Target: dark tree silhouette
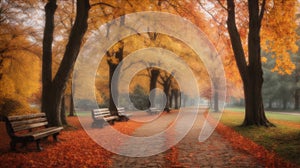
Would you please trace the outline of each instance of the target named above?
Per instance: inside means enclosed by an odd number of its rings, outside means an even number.
[[[248,57],[249,61],[247,63],[239,32],[238,31],[235,18],[235,4],[234,0],[227,0],[227,13],[228,11],[227,25],[232,47],[237,65],[242,79],[244,88],[245,104],[245,118],[243,124],[245,126],[251,125],[266,126],[271,126],[271,124],[266,117],[263,104],[262,94],[263,74],[261,60],[260,31],[264,13],[266,0],[263,0],[261,6],[259,0],[248,0],[249,23],[248,42]]]
[[[45,7],[46,16],[44,34],[43,44],[42,69],[42,109],[46,114],[50,125],[61,125],[60,105],[67,81],[69,77],[78,55],[82,41],[84,35],[86,31],[88,26],[87,22],[90,5],[88,0],[81,0],[76,2],[77,7],[77,11],[75,21],[72,27],[69,38],[63,58],[56,74],[52,79],[52,48],[54,25],[54,18],[55,12],[57,7],[56,0],[49,0]]]

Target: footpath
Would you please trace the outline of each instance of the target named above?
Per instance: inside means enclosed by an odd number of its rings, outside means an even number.
[[[209,167],[248,167],[256,167],[254,168],[265,167],[250,154],[234,149],[226,139],[225,139],[215,131],[206,141],[201,143],[197,140],[202,127],[204,119],[204,110],[197,114],[198,115],[192,128],[184,138],[180,142],[170,149],[161,153],[152,156],[144,157],[131,157],[115,154],[112,158],[112,167],[134,167],[138,168],[159,167],[184,167],[188,168]],[[162,115],[156,119],[147,123],[135,130],[132,136],[139,137],[147,137],[159,133],[167,128],[174,121],[177,116],[178,112],[170,112],[172,113]],[[147,146],[143,152],[150,153],[159,148],[163,148],[171,137],[161,137],[156,139],[155,139],[152,146]],[[137,145],[133,144],[129,138],[128,142],[123,143],[119,150],[129,149],[125,147],[130,146],[130,152],[136,152],[133,150],[138,150]],[[189,114],[189,111],[185,112]]]

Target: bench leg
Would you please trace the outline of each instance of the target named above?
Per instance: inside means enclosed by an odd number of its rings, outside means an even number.
[[[57,137],[58,135],[58,133],[54,133],[56,134],[53,134],[53,138],[55,142],[58,142],[59,141]]]
[[[38,140],[36,141],[37,149],[38,151],[42,151],[43,149],[40,145],[40,140]]]
[[[92,128],[100,128],[104,127],[104,121],[94,121],[92,124]]]
[[[130,119],[126,116],[122,116],[118,117],[121,118],[118,120],[122,121],[126,121],[126,122]]]
[[[10,145],[12,151],[16,151],[16,142],[12,141],[11,140]]]
[[[27,146],[27,142],[23,141],[25,142],[22,142],[22,148]]]
[[[107,122],[111,125],[114,125],[114,120],[111,120]]]

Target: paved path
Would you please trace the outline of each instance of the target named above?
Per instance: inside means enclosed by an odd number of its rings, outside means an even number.
[[[177,164],[175,165],[165,158],[170,154],[172,150],[168,150],[162,153],[147,157],[129,157],[118,155],[114,155],[112,159],[113,163],[112,167],[136,167],[140,168],[153,167],[264,167],[256,161],[254,157],[250,155],[237,150],[233,149],[229,143],[216,132],[215,131],[209,139],[202,143],[198,143],[198,137],[204,121],[203,113],[200,113],[198,116],[194,125],[190,131],[175,147],[177,155]],[[145,124],[139,128],[134,132],[133,136],[150,136],[160,132],[169,126],[176,117],[177,113],[172,113],[166,114],[151,122]],[[161,148],[168,143],[168,139],[173,137],[164,137],[156,138],[153,143],[158,144],[144,149],[144,152],[151,152],[160,148]],[[124,144],[124,146],[119,148],[123,151],[125,146],[131,145],[132,150],[128,152],[133,152],[137,150],[130,140]]]

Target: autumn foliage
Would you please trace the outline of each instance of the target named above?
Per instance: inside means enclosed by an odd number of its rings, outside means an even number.
[[[77,117],[69,117],[68,119],[71,124],[75,127],[70,127],[66,129],[69,131],[63,131],[59,136],[60,142],[57,143],[53,142],[52,138],[48,138],[48,141],[42,141],[42,145],[44,149],[42,152],[37,152],[35,147],[35,143],[30,143],[26,148],[18,147],[16,152],[9,152],[9,138],[5,130],[5,125],[1,123],[0,128],[1,139],[0,150],[0,159],[1,167],[5,167],[9,168],[16,167],[81,167],[109,167],[112,163],[110,159],[112,153],[106,150],[93,141],[86,133],[81,127]],[[130,134],[141,124],[131,121],[127,121],[129,122],[115,123],[114,128],[126,134]],[[74,129],[76,127],[79,129]]]
[[[216,128],[216,131],[220,134],[227,140],[228,140],[233,147],[234,148],[243,151],[252,155],[259,161],[267,167],[287,167],[285,168],[292,167],[296,167],[296,165],[285,160],[272,151],[269,151],[262,146],[257,144],[251,140],[243,136],[229,127],[219,122]],[[210,116],[206,113],[206,118],[207,116],[210,122],[215,122],[215,120]]]

